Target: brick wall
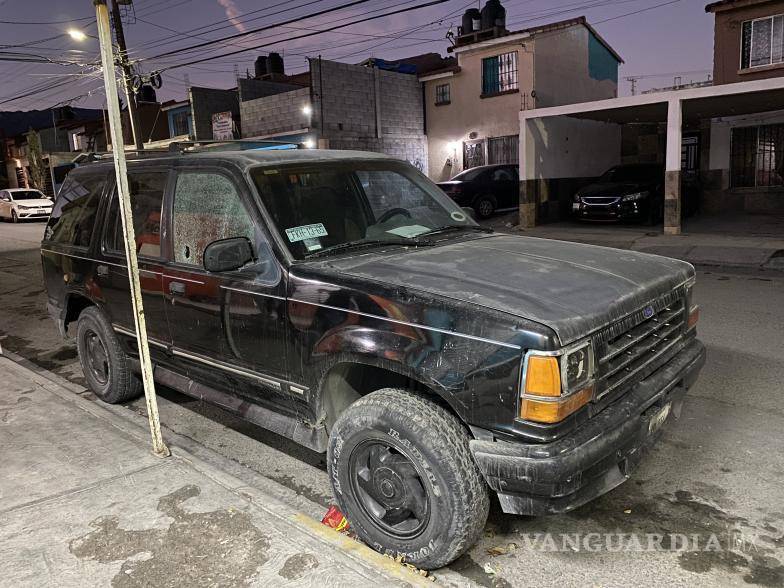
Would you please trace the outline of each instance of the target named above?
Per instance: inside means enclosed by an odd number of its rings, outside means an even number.
[[[303,107],[310,103],[310,88],[305,87],[294,90],[245,101],[240,103],[240,110],[243,123],[242,132],[242,137],[266,136],[309,128],[309,117],[302,112]]]
[[[213,140],[212,127],[212,115],[221,112],[231,111],[236,125],[240,120],[240,112],[238,94],[236,89],[227,90],[196,87],[191,87],[189,91],[195,139],[200,140]]]

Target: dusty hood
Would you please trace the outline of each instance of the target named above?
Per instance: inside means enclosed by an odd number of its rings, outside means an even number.
[[[366,255],[329,261],[332,267],[347,274],[428,292],[505,312],[544,324],[554,330],[564,345],[643,307],[650,301],[680,285],[695,273],[691,265],[671,258],[601,247],[537,238],[507,235],[494,235],[488,237],[407,251],[394,255]]]

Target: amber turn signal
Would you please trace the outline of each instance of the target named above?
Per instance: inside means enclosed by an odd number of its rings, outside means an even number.
[[[699,319],[700,311],[700,307],[695,305],[690,310],[687,323],[687,331],[695,327]]]
[[[592,386],[581,390],[565,398],[560,399],[556,401],[548,400],[539,400],[523,397],[521,405],[520,417],[525,420],[546,423],[554,423],[559,422],[582,407],[592,399],[593,390]]]
[[[531,395],[553,397],[560,396],[561,392],[560,369],[557,358],[553,356],[545,356],[531,355],[528,359],[525,380],[525,393]]]

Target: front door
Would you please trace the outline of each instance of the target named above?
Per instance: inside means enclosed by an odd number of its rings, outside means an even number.
[[[271,251],[259,217],[242,178],[217,169],[179,169],[174,186],[169,218],[171,253],[162,277],[175,357],[183,371],[193,379],[251,402],[271,405],[282,411],[292,410],[286,371],[285,289],[280,266]],[[259,260],[237,271],[218,273],[207,272],[203,265],[204,250],[210,242],[235,237],[248,237]]]

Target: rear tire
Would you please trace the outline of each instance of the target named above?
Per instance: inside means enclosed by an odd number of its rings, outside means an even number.
[[[102,400],[110,404],[122,403],[138,397],[143,391],[142,383],[132,371],[127,356],[123,350],[108,320],[96,307],[88,307],[79,316],[76,335],[78,354],[85,378],[92,391]]]
[[[468,432],[456,417],[440,406],[412,392],[395,389],[382,389],[361,398],[342,413],[332,429],[328,447],[328,471],[336,502],[359,537],[377,551],[395,556],[402,555],[405,561],[424,569],[434,569],[447,565],[465,552],[480,536],[487,520],[489,505],[488,488],[471,455]]]
[[[495,211],[496,207],[496,203],[493,197],[485,195],[477,198],[473,203],[473,207],[478,217],[482,219],[488,219]]]

